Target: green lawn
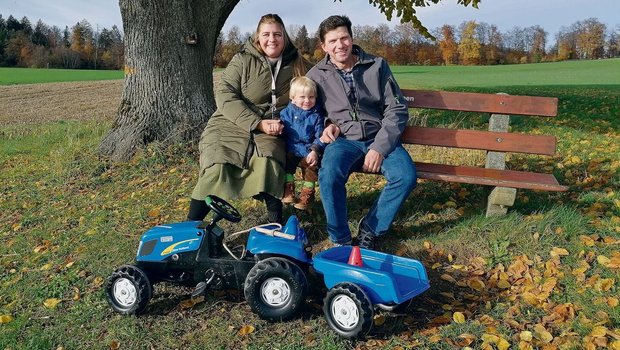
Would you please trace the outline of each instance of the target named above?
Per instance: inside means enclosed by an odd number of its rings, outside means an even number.
[[[620,59],[607,59],[604,60],[554,62],[550,63],[510,65],[484,66],[396,66],[392,69],[400,85],[410,88],[455,89],[470,87],[483,88],[487,87],[536,86],[547,86],[620,85]]]
[[[497,92],[498,88],[510,94],[555,96],[559,98],[559,117],[542,119],[512,117],[512,131],[557,135],[559,152],[553,157],[513,156],[509,161],[510,168],[554,173],[560,182],[570,187],[567,193],[554,193],[520,190],[509,216],[487,219],[482,212],[486,187],[422,181],[400,212],[388,237],[380,243],[383,250],[422,260],[429,274],[431,288],[393,316],[376,317],[373,336],[363,341],[346,341],[330,331],[320,309],[322,294],[313,294],[302,316],[290,322],[270,323],[258,319],[236,292],[210,293],[203,303],[187,303],[191,289],[159,284],[144,316],[121,316],[111,312],[102,289],[106,278],[118,265],[133,262],[140,235],[152,225],[184,220],[198,168],[196,150],[180,145],[166,149],[151,145],[124,164],[101,159],[95,149],[113,120],[56,121],[26,127],[17,123],[0,128],[0,349],[409,349],[620,349],[620,136],[620,79],[616,79],[619,59],[494,67],[393,67],[402,88],[440,88],[471,91]],[[363,216],[378,193],[382,181],[373,175],[354,174],[348,186],[350,226]],[[298,213],[312,243],[326,240],[324,215],[319,205],[314,211],[301,213],[287,207],[285,214]],[[246,229],[264,215],[263,207],[252,200],[233,201],[244,217],[241,223],[223,225],[228,232]],[[483,118],[465,124],[464,115],[447,115],[426,111],[411,111],[429,124],[485,128]]]
[[[122,79],[124,75],[123,71],[105,70],[89,70],[49,69],[25,68],[12,68],[0,67],[0,85],[26,84],[39,83],[59,82],[82,81],[105,80]]]

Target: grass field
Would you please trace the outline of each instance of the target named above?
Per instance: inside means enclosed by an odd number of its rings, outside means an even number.
[[[401,211],[388,238],[380,243],[382,250],[420,259],[428,270],[432,289],[415,299],[395,316],[376,316],[373,336],[361,341],[345,341],[330,331],[320,309],[321,295],[313,293],[301,318],[289,322],[272,324],[258,319],[239,295],[233,292],[209,294],[203,303],[188,302],[191,289],[159,284],[145,315],[128,317],[114,314],[105,301],[102,284],[116,266],[132,261],[142,231],[156,224],[183,220],[198,170],[196,150],[182,145],[165,149],[153,144],[125,164],[102,160],[95,150],[115,116],[123,81],[37,84],[0,87],[0,292],[0,349],[447,349],[620,349],[619,263],[620,256],[620,79],[616,79],[618,60],[499,67],[393,67],[402,88],[438,88],[559,97],[559,117],[539,121],[517,117],[511,121],[513,131],[557,135],[560,147],[555,157],[514,156],[508,161],[511,169],[553,172],[561,183],[571,187],[565,194],[520,190],[509,216],[485,219],[482,204],[487,190],[482,186],[421,182]],[[355,174],[349,184],[349,211],[352,227],[362,217],[383,183],[374,176]],[[485,121],[479,117],[467,122],[462,114],[449,115],[426,111],[411,111],[417,123],[484,129]],[[324,217],[320,206],[310,213],[298,213],[313,243],[321,246],[326,238]],[[228,232],[245,229],[264,214],[262,206],[251,200],[234,201],[244,217],[241,223],[224,225]],[[434,155],[421,148],[412,155],[418,159],[441,156],[449,161],[478,160],[449,152]]]
[[[606,59],[608,60],[571,61],[535,64],[484,66],[397,66],[392,68],[400,85],[412,88],[449,89],[464,88],[491,88],[522,86],[522,87],[551,86],[615,85],[620,84],[620,59]]]
[[[14,68],[0,67],[0,85],[26,84],[58,82],[89,81],[109,80],[122,79],[124,75],[123,71],[105,70],[86,70],[48,69],[26,68]]]

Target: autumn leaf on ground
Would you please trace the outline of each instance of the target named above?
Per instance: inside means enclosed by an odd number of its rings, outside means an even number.
[[[455,312],[453,315],[453,321],[460,324],[465,322],[465,317],[463,313],[459,312]]]
[[[44,303],[43,303],[46,308],[53,309],[61,302],[61,300],[56,298],[49,298],[44,301]]]
[[[380,326],[384,324],[386,320],[386,317],[383,315],[375,315],[373,321],[373,322],[375,326]]]
[[[547,331],[547,330],[544,326],[540,324],[536,324],[534,327],[534,334],[533,334],[535,338],[540,340],[545,343],[550,343],[553,339],[553,337],[551,333]]]
[[[159,216],[160,214],[161,209],[159,208],[154,208],[148,212],[148,216],[152,218],[155,218]]]
[[[253,333],[255,329],[252,325],[246,325],[242,327],[241,328],[239,331],[239,335],[244,336]]]
[[[10,315],[0,315],[0,324],[5,324],[11,322],[13,319],[14,318]]]
[[[187,299],[180,302],[180,305],[182,309],[189,309],[193,307],[197,304],[203,301],[204,301],[204,296],[199,296],[201,297]]]
[[[550,255],[553,257],[560,256],[568,256],[569,254],[569,253],[566,249],[562,248],[555,247],[550,251]]]
[[[453,283],[457,283],[457,281],[451,276],[447,274],[442,274],[441,276],[441,280],[442,279],[449,282]]]

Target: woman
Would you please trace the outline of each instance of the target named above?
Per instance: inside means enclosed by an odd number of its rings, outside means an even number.
[[[287,105],[290,81],[295,76],[303,76],[308,68],[289,38],[281,18],[275,14],[268,14],[261,17],[254,35],[247,42],[241,52],[235,55],[225,70],[215,92],[217,109],[208,122],[200,141],[200,178],[191,196],[188,220],[203,220],[208,211],[204,198],[210,194],[229,199],[253,197],[266,203],[269,222],[282,222],[282,198],[285,175],[284,167],[285,157],[285,146],[283,140],[277,136],[283,131],[283,125],[278,121],[279,112]]]

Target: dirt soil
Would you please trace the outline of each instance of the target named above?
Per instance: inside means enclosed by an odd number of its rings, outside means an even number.
[[[0,86],[0,126],[23,124],[29,124],[63,120],[93,120],[112,121],[116,116],[118,107],[120,103],[123,85],[123,80],[109,80],[103,81],[69,82]]]

